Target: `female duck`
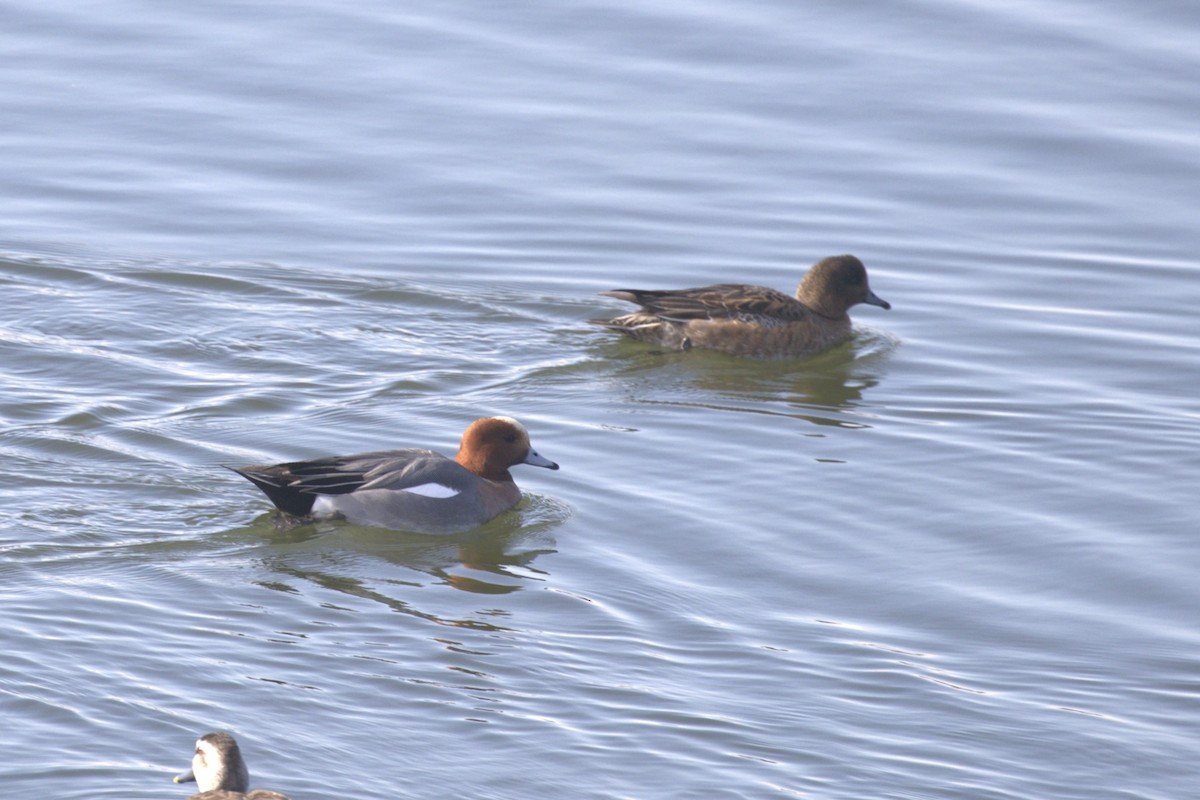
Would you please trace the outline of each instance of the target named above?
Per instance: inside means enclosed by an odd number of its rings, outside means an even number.
[[[522,498],[508,468],[521,463],[557,470],[558,465],[533,451],[526,428],[510,417],[489,417],[476,420],[464,432],[458,452],[453,460],[429,450],[412,448],[383,451],[266,466],[249,466],[233,470],[258,486],[282,513],[303,522],[316,518],[342,518],[354,524],[428,533],[457,533],[475,528],[516,505]]]
[[[174,783],[197,782],[200,792],[190,796],[187,800],[289,800],[286,796],[274,791],[261,789],[247,792],[249,781],[249,773],[237,743],[232,735],[222,732],[207,733],[197,740],[191,770],[174,778]]]
[[[863,263],[852,255],[823,258],[802,279],[794,298],[767,287],[738,284],[723,284],[680,290],[612,290],[599,294],[640,304],[641,310],[608,320],[590,320],[594,323],[617,330],[638,339],[679,350],[698,348],[716,350],[730,355],[769,358],[808,356],[828,349],[851,337],[851,325],[847,310],[860,302],[890,309],[890,305],[871,291]]]

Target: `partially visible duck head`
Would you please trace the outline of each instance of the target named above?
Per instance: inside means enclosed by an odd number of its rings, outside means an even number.
[[[833,319],[839,319],[845,316],[848,309],[859,303],[866,303],[890,310],[890,304],[873,293],[870,288],[865,267],[859,259],[850,254],[825,258],[813,265],[803,278],[796,292],[796,298],[821,315]]]
[[[495,481],[513,481],[507,468],[522,463],[555,470],[559,468],[556,463],[539,455],[531,446],[528,431],[517,421],[511,417],[499,416],[477,419],[464,432],[455,461],[484,478]]]
[[[183,783],[195,780],[201,793],[212,790],[226,790],[234,792],[246,792],[249,784],[249,772],[234,736],[224,732],[212,732],[204,735],[197,740],[191,770],[174,778],[174,783]]]

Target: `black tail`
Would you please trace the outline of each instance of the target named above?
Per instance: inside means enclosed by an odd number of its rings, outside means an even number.
[[[250,481],[266,494],[272,503],[280,510],[287,514],[299,517],[307,516],[311,511],[316,498],[314,494],[303,491],[291,484],[290,475],[277,470],[285,464],[278,467],[266,466],[249,466],[241,468],[227,467]]]

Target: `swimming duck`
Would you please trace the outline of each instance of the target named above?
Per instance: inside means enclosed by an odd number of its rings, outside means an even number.
[[[647,290],[627,289],[606,291],[599,294],[636,303],[642,309],[611,319],[598,319],[589,321],[628,334],[634,338],[678,350],[697,348],[714,350],[731,355],[770,358],[808,356],[824,351],[848,339],[852,332],[848,309],[861,302],[890,310],[890,304],[877,296],[870,288],[864,263],[852,255],[826,257],[811,267],[798,286],[794,298],[767,287],[739,284],[721,284],[680,290]]]
[[[280,511],[292,519],[341,518],[354,524],[428,533],[457,533],[475,528],[518,504],[522,496],[508,469],[515,464],[527,464],[557,470],[559,465],[539,455],[531,446],[527,430],[511,417],[498,416],[477,419],[465,431],[454,460],[427,449],[396,449],[267,466],[259,465],[233,469],[259,487]]]
[[[249,781],[249,772],[236,741],[231,734],[223,732],[212,732],[204,735],[197,740],[191,770],[174,777],[174,783],[197,782],[200,792],[190,796],[187,800],[289,800],[286,796],[275,791],[259,789],[247,792]]]

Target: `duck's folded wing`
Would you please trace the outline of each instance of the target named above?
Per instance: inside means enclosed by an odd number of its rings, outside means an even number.
[[[415,491],[421,493],[438,492],[436,488],[420,490],[430,484],[441,485],[467,471],[446,457],[428,450],[418,449],[401,449],[270,465],[257,465],[233,469],[259,487],[278,509],[297,516],[309,515],[317,495],[337,495],[375,488]]]
[[[364,491],[376,489],[407,492],[437,498],[451,497],[469,489],[477,480],[477,476],[455,461],[432,451],[420,450],[416,451],[404,451],[404,456],[384,459],[365,474],[365,481],[359,488]]]
[[[765,318],[789,320],[802,318],[810,313],[806,307],[794,298],[768,287],[737,284],[719,284],[711,286],[676,290],[616,290],[600,294],[636,303],[648,313],[667,321],[684,322],[692,320],[758,320]]]

